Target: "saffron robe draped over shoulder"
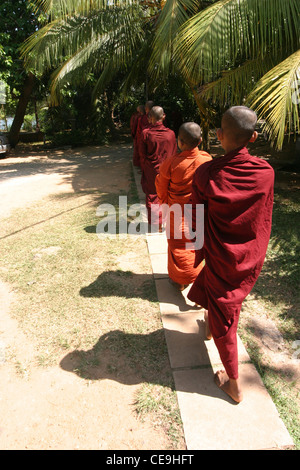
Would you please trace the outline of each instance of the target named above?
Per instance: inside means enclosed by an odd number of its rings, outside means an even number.
[[[188,222],[185,218],[184,214],[185,210],[185,205],[190,203],[191,197],[193,177],[196,170],[203,163],[211,160],[211,156],[207,152],[201,151],[197,148],[176,154],[168,158],[161,164],[159,173],[156,178],[156,188],[158,197],[161,204],[166,204],[170,207],[175,204],[179,205],[181,209],[180,213],[170,210],[166,221],[167,225],[166,227],[168,246],[168,273],[170,278],[175,282],[179,284],[189,284],[193,282],[199,273],[202,267],[202,263],[195,267],[195,249],[187,249],[187,245],[191,245],[191,240],[188,236]],[[175,216],[177,219],[175,223]]]
[[[228,376],[234,379],[238,379],[238,364],[236,330],[242,303],[253,287],[262,269],[271,232],[274,183],[274,170],[265,160],[249,155],[247,148],[243,147],[203,165],[195,173],[192,192],[193,204],[205,204],[204,231],[204,246],[198,254],[198,261],[205,259],[205,265],[188,293],[188,298],[207,309],[209,325],[223,364]]]
[[[166,127],[161,123],[157,123],[147,128],[142,131],[139,148],[142,173],[142,178],[141,182],[143,190],[146,196],[146,205],[148,213],[148,220],[150,224],[156,224],[161,223],[161,215],[158,209],[159,203],[156,191],[155,180],[162,162],[169,156],[174,155],[177,150],[177,143],[174,131]]]

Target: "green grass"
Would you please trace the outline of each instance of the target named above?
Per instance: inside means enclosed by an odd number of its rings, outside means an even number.
[[[170,387],[159,387],[156,385],[145,383],[138,391],[136,399],[136,407],[138,415],[142,418],[151,414],[154,425],[163,427],[176,445],[181,436],[181,430],[182,422],[177,403],[176,391],[171,389]]]
[[[300,312],[299,291],[300,269],[299,265],[300,245],[300,208],[299,189],[276,187],[275,192],[272,231],[266,259],[260,276],[251,294],[252,298],[259,302],[260,310],[275,323],[283,338],[285,346],[291,357],[295,351],[293,347],[294,342],[300,339]],[[241,316],[241,325],[238,332],[247,346],[248,351],[262,378],[285,424],[294,440],[296,448],[300,450],[300,431],[299,427],[300,409],[300,390],[299,383],[295,383],[287,370],[273,367],[259,350],[255,334],[248,321]],[[254,311],[253,316],[260,313]]]
[[[111,330],[112,323],[117,329],[130,332],[134,330],[140,319],[146,316],[143,328],[145,333],[159,325],[159,313],[157,301],[153,296],[154,288],[144,240],[138,237],[133,240],[99,240],[95,233],[87,233],[84,228],[97,222],[94,207],[86,208],[68,212],[61,217],[51,220],[8,238],[2,241],[3,252],[2,263],[3,278],[12,285],[17,292],[22,308],[17,305],[14,314],[27,334],[38,340],[40,350],[43,355],[48,354],[50,362],[55,361],[63,349],[74,347],[90,347],[99,335]],[[148,274],[131,272],[120,268],[118,262],[119,257],[138,249],[144,258],[140,264],[146,264]],[[150,284],[152,284],[152,294],[145,294]]]

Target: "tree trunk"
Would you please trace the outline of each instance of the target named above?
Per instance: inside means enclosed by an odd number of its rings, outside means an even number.
[[[112,118],[112,107],[110,99],[107,92],[104,92],[104,99],[106,103],[106,107],[107,123],[108,127],[112,137],[116,137],[117,134],[116,129],[114,122]]]
[[[40,131],[40,127],[39,118],[37,107],[37,101],[35,97],[34,99],[34,107],[35,111],[36,125],[36,132],[39,132]]]
[[[196,104],[197,104],[200,117],[200,123],[202,131],[202,141],[200,147],[203,150],[209,152],[210,148],[209,129],[213,126],[213,122],[214,112],[213,110],[204,99],[200,98],[196,89],[194,86],[190,85],[190,87],[194,96]]]
[[[19,135],[21,127],[23,123],[26,111],[27,105],[35,83],[35,76],[31,73],[29,73],[25,80],[24,86],[18,103],[14,119],[12,124],[10,130],[8,137],[12,148],[14,148],[17,144],[19,140]]]

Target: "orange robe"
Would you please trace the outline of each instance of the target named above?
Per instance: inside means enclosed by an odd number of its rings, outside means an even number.
[[[159,174],[157,175],[155,183],[158,197],[161,204],[166,204],[170,207],[175,204],[179,204],[181,208],[181,217],[175,221],[174,215],[176,212],[170,211],[166,227],[168,242],[168,271],[170,279],[179,284],[190,284],[195,280],[202,268],[202,263],[195,267],[195,250],[185,248],[192,241],[185,234],[185,226],[188,224],[184,217],[184,206],[191,202],[192,183],[194,174],[197,168],[202,164],[212,159],[208,152],[200,151],[197,147],[193,149],[176,154],[168,158],[161,164]],[[178,239],[178,233],[182,235]]]

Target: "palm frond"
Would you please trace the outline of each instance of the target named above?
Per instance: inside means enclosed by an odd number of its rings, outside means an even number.
[[[191,81],[199,82],[208,82],[217,78],[222,70],[232,66],[239,61],[254,58],[258,53],[276,55],[278,51],[284,49],[290,53],[297,49],[299,44],[300,9],[299,0],[219,0],[204,10],[195,15],[182,26],[176,38],[174,59],[178,68],[183,63]]]
[[[196,13],[198,6],[198,0],[167,0],[164,5],[155,26],[155,34],[152,46],[153,50],[149,63],[149,69],[154,77],[162,73],[168,72],[171,64],[174,40],[180,27],[188,20],[191,15]]]
[[[238,105],[244,101],[259,79],[269,70],[274,66],[273,58],[269,57],[265,58],[259,56],[251,60],[248,60],[244,63],[236,67],[222,72],[222,76],[218,79],[212,82],[206,84],[200,87],[198,92],[199,96],[210,100],[214,103],[220,103],[224,106],[229,105]]]
[[[84,18],[80,15],[68,17],[63,20],[54,20],[31,36],[24,44],[22,48],[22,53],[26,58],[27,67],[41,73],[48,69],[59,66],[54,75],[51,87],[54,101],[58,100],[58,94],[61,87],[73,77],[74,82],[78,82],[77,77],[83,78],[88,71],[104,71],[106,66],[113,61],[116,69],[131,61],[136,51],[143,40],[144,33],[140,19],[140,10],[131,6],[125,8],[105,9]]]
[[[75,14],[79,14],[84,16],[103,9],[111,9],[123,7],[136,6],[139,4],[138,0],[68,0],[30,0],[36,9],[40,9],[52,19],[64,19],[68,16]]]
[[[120,89],[120,93],[125,96],[129,91],[131,87],[137,84],[143,84],[146,78],[149,60],[152,50],[150,41],[144,40],[136,54],[136,55],[127,68],[127,73],[122,85]]]
[[[300,89],[300,49],[286,59],[277,65],[264,75],[253,90],[248,99],[249,106],[256,110],[260,119],[265,119],[265,129],[277,149],[281,149],[283,144],[285,134],[296,134],[300,132],[300,115],[299,111],[300,99],[299,93]]]
[[[52,75],[50,88],[51,94],[51,105],[58,105],[60,98],[60,93],[63,87],[70,82],[74,85],[83,84],[88,74],[87,71],[92,69],[95,64],[98,54],[100,45],[96,39],[88,44],[87,44],[74,54],[59,67],[55,71]]]

